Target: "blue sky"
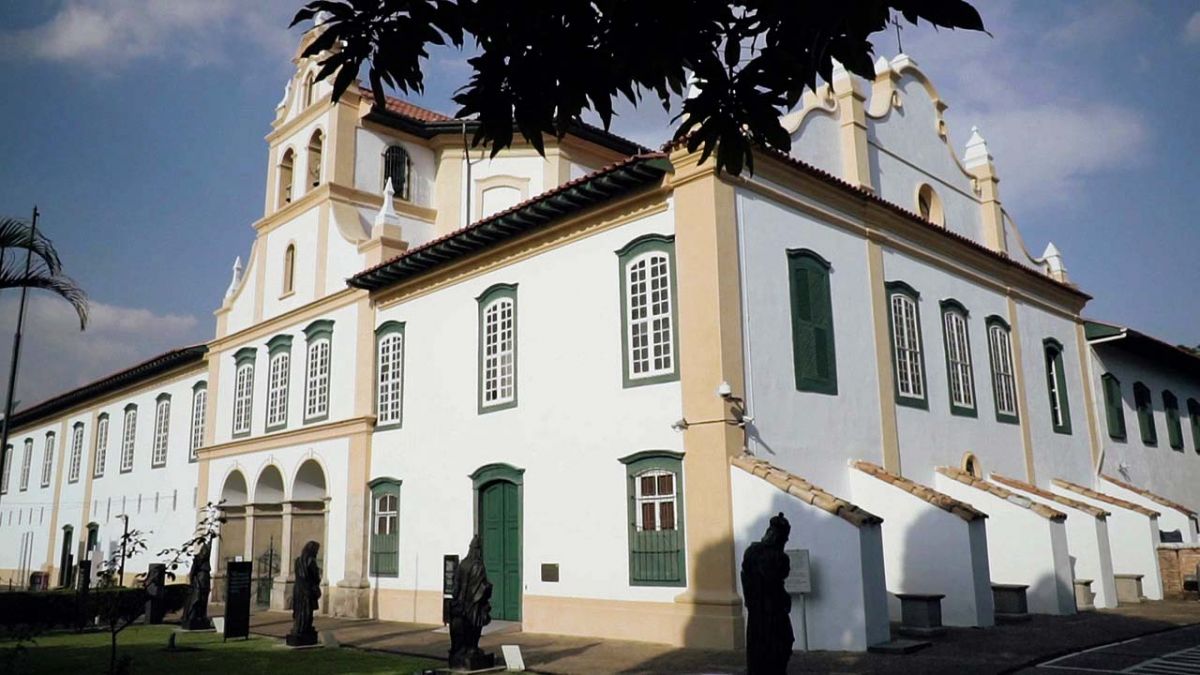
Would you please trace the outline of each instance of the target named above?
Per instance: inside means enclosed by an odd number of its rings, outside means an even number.
[[[8,0],[0,5],[0,159],[0,214],[26,216],[35,202],[43,213],[42,225],[60,248],[66,267],[93,298],[93,326],[80,335],[66,306],[46,296],[33,296],[19,398],[29,403],[175,346],[208,339],[235,255],[245,255],[253,238],[250,224],[262,214],[266,161],[265,134],[286,80],[298,33],[285,27],[301,0]],[[902,33],[903,48],[930,75],[947,103],[952,140],[959,149],[977,124],[997,161],[1003,200],[1035,255],[1051,240],[1061,249],[1072,278],[1094,297],[1087,315],[1138,327],[1172,342],[1200,343],[1200,313],[1192,296],[1200,284],[1200,222],[1192,183],[1200,174],[1200,140],[1194,115],[1200,102],[1200,1],[977,0],[992,36],[908,27]],[[429,64],[430,89],[415,101],[452,114],[449,96],[468,76],[463,55],[447,49]],[[652,146],[670,136],[669,117],[652,104],[635,111],[626,107],[613,130]],[[6,372],[17,297],[0,294],[0,372]],[[877,54],[895,55],[896,37],[877,35]]]

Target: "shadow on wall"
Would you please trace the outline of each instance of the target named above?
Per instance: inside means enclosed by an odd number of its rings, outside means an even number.
[[[878,514],[884,518],[883,532],[889,616],[893,622],[900,620],[900,603],[896,593],[925,594],[942,594],[941,611],[944,625],[971,626],[990,625],[993,615],[986,529],[980,527],[976,536],[972,536],[972,525],[984,525],[978,522],[968,522],[931,504],[913,518],[903,521],[893,518],[890,528],[887,514]]]

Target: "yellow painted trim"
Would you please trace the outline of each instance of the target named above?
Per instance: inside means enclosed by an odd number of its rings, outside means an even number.
[[[252,319],[252,323],[260,323],[263,319],[264,302],[266,293],[265,285],[266,281],[265,277],[267,264],[267,250],[266,239],[261,237],[262,245],[257,247],[255,253],[256,260],[255,279],[255,292]]]
[[[479,221],[483,215],[483,196],[489,189],[504,187],[508,187],[518,190],[520,197],[517,203],[525,202],[529,197],[529,190],[530,178],[506,174],[498,174],[474,180],[473,215],[473,221]]]
[[[87,449],[81,453],[81,461],[84,465],[79,469],[85,474],[84,497],[81,511],[82,523],[85,527],[89,521],[91,513],[94,472],[94,466],[97,435],[98,410],[93,409],[90,416],[89,427],[90,431]]]
[[[280,140],[294,135],[308,125],[317,121],[323,116],[331,112],[331,107],[346,108],[352,115],[356,114],[358,106],[358,95],[348,90],[338,103],[331,105],[318,105],[319,101],[316,101],[306,109],[281,125],[275,128],[263,138],[274,148]]]
[[[523,600],[522,627],[524,631],[607,639],[643,641],[698,648],[729,649],[731,640],[728,627],[742,624],[742,609],[740,605],[715,605],[634,601],[534,595],[524,595]]]
[[[235,440],[198,449],[199,458],[210,460],[259,452],[294,445],[299,445],[358,435],[369,434],[373,431],[375,420],[373,416],[361,416],[325,423],[307,426],[255,437]]]
[[[417,277],[380,291],[373,298],[378,309],[385,309],[405,301],[428,294],[446,286],[479,276],[497,268],[516,263],[575,242],[588,236],[666,211],[669,207],[663,189],[653,189],[630,199],[614,201],[595,210],[564,220],[536,233],[490,249],[476,256],[443,266],[437,271]]]
[[[329,237],[329,224],[331,207],[329,203],[323,203],[318,211],[317,236],[317,250],[315,278],[313,282],[313,299],[325,297],[327,282],[326,278],[329,253],[328,241]]]
[[[1075,323],[1076,331],[1076,344],[1080,362],[1080,373],[1083,384],[1085,407],[1088,423],[1088,436],[1092,457],[1093,468],[1098,471],[1100,467],[1102,447],[1100,424],[1093,391],[1091,360],[1091,351],[1086,340],[1084,325],[1080,320]]]
[[[462,212],[464,169],[461,148],[445,147],[437,151],[438,167],[434,182],[433,195],[437,218],[435,230],[438,237],[461,227],[463,219]]]
[[[294,198],[289,204],[258,220],[251,225],[256,231],[259,237],[268,233],[280,226],[290,221],[329,198],[333,188],[332,184],[326,182],[312,189],[298,198]]]
[[[877,375],[882,463],[886,470],[897,475],[903,475],[898,430],[893,365],[891,351],[892,347],[888,319],[889,306],[885,286],[886,279],[881,244],[873,238],[869,238],[866,242]]]
[[[679,152],[671,158],[677,172],[667,180],[673,190],[678,317],[680,386],[684,419],[697,420],[724,419],[732,415],[727,402],[714,393],[721,382],[728,382],[735,394],[745,397],[741,294],[737,236],[736,197],[734,187],[716,176],[712,161],[697,165],[698,153]],[[744,451],[744,432],[732,424],[693,426],[683,432],[683,458],[688,587],[675,601],[693,606],[691,612],[719,617],[709,629],[713,647],[738,648],[744,644],[744,628],[737,586],[729,460]]]
[[[376,316],[369,297],[365,293],[358,298],[356,305],[355,361],[354,382],[356,383],[353,402],[353,415],[374,417],[376,381],[375,375],[376,355],[375,329],[376,325]]]
[[[1014,370],[1019,408],[1019,423],[1021,430],[1023,450],[1026,466],[1026,478],[1029,483],[1037,486],[1034,462],[1034,453],[1030,425],[1030,409],[1028,404],[1027,387],[1025,375],[1021,337],[1016,303],[1011,294],[1007,299],[1008,319],[1011,330],[1010,336],[1014,362],[1016,366]]]
[[[63,417],[56,433],[57,468],[55,474],[53,496],[48,540],[47,563],[52,566],[56,564],[54,551],[57,541],[58,519],[60,508],[61,491],[63,480],[65,453],[64,449],[67,443],[63,442],[66,437],[68,417]]]
[[[331,185],[330,190],[330,198],[336,201],[347,203],[357,206],[369,208],[374,211],[378,211],[383,203],[383,195],[340,185]],[[435,223],[439,210],[433,208],[421,206],[394,196],[393,204],[397,212],[402,215],[425,222]]]
[[[240,347],[244,343],[258,339],[275,333],[294,324],[326,314],[356,301],[356,295],[365,295],[364,291],[348,287],[310,303],[252,325],[237,332],[217,338],[208,344],[210,358],[216,358],[220,353],[234,346]]]

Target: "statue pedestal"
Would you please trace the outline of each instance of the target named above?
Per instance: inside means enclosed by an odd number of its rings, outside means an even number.
[[[284,638],[288,647],[307,647],[319,645],[318,634],[316,630],[298,634],[290,633]]]

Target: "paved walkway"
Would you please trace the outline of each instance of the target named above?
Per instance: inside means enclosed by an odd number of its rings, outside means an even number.
[[[944,674],[1014,672],[1040,662],[1096,646],[1200,623],[1200,603],[1165,601],[1126,606],[1117,609],[1082,613],[1069,617],[1034,616],[1029,622],[984,629],[951,629],[926,650],[903,656],[833,652],[797,653],[790,662],[789,673],[915,673]],[[672,648],[661,644],[582,638],[518,632],[484,635],[480,645],[499,654],[501,644],[519,644],[528,669],[535,672],[559,674],[744,673],[743,656],[740,652]],[[366,649],[388,651],[444,659],[449,645],[449,635],[433,632],[438,626],[367,620],[351,620],[317,617],[316,624],[319,631],[332,631],[342,645]],[[265,611],[252,617],[253,632],[282,638],[290,628],[290,614]],[[1039,670],[1046,675],[1051,675],[1055,670]]]

